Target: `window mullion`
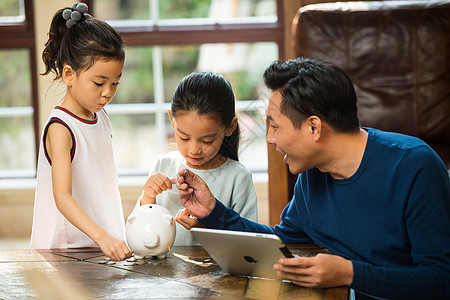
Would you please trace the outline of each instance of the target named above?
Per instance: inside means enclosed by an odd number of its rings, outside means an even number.
[[[167,140],[165,132],[165,124],[166,112],[164,108],[164,87],[163,78],[162,55],[162,50],[160,46],[155,46],[152,51],[153,65],[154,91],[154,100],[157,106],[156,114],[155,118],[156,122],[157,134],[156,140],[159,142],[156,144],[160,153],[166,152],[167,144]]]
[[[162,54],[162,50],[160,46],[154,46],[152,52],[153,69],[154,87],[154,101],[157,107],[155,118],[156,126],[157,130],[156,133],[157,135],[156,140],[158,141],[156,144],[160,153],[166,152],[167,148],[167,140],[165,132],[165,121],[166,113],[164,107],[164,92],[163,71]],[[158,22],[159,16],[159,0],[150,0],[150,15],[154,23]]]

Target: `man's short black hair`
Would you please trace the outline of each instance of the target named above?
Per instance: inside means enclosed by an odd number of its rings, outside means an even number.
[[[335,130],[341,132],[348,132],[358,130],[360,125],[359,119],[357,115],[356,96],[355,90],[352,82],[345,72],[333,64],[310,58],[299,57],[293,60],[289,60],[285,62],[275,61],[267,68],[264,74],[264,80],[267,87],[274,91],[279,91],[282,96],[281,108],[281,112],[288,117],[296,128],[299,128],[304,120],[310,116],[315,115],[328,124]]]

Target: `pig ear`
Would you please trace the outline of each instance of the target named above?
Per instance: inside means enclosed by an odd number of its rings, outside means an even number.
[[[170,223],[168,224],[173,224],[174,221],[175,223],[174,217],[172,215],[166,214],[162,216],[164,220],[168,221]]]
[[[127,220],[128,223],[132,224],[135,220],[137,217],[136,215],[130,215]]]

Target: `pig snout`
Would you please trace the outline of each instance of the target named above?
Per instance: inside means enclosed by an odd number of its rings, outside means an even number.
[[[160,239],[158,234],[154,233],[150,233],[146,235],[143,242],[145,247],[150,249],[158,247],[160,244]]]

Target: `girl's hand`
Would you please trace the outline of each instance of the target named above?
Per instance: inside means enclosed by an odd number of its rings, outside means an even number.
[[[209,215],[215,206],[216,200],[205,182],[199,176],[187,169],[183,169],[177,174],[179,174],[177,186],[179,190],[179,200],[182,205],[186,208],[189,214],[198,218],[203,218]]]
[[[183,209],[179,210],[175,218],[176,221],[188,230],[189,230],[194,227],[204,227],[202,223],[197,220],[196,218],[189,214],[187,210],[186,209]]]
[[[172,189],[172,185],[177,183],[177,178],[169,178],[164,174],[159,172],[149,176],[143,188],[143,192],[140,205],[147,204],[154,204],[156,200],[156,196],[169,189]]]
[[[102,252],[113,261],[121,261],[127,258],[131,257],[132,252],[127,246],[125,242],[121,240],[115,238],[105,233],[105,236],[99,239],[96,242],[99,246]]]

